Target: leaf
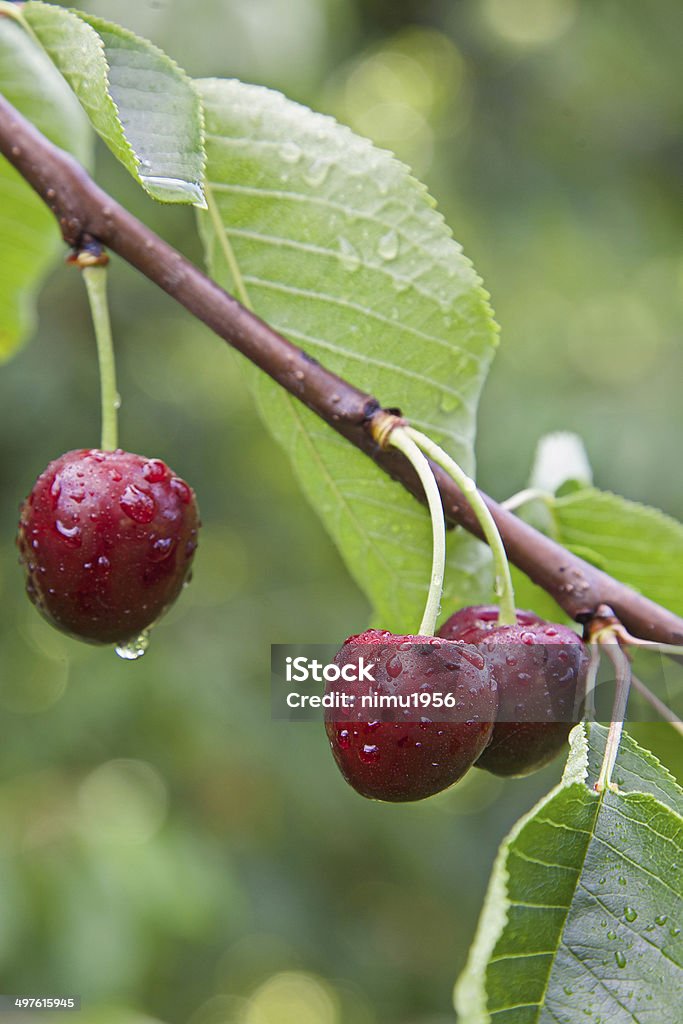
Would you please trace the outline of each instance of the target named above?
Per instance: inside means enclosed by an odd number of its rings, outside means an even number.
[[[496,330],[482,285],[425,190],[396,159],[333,121],[266,89],[233,81],[205,80],[197,83],[205,105],[209,212],[198,215],[210,274],[274,327],[331,369],[391,407],[400,407],[414,424],[442,442],[466,469],[472,470],[476,405],[496,342]],[[249,377],[266,423],[290,457],[301,484],[342,553],[355,579],[370,597],[380,624],[398,631],[414,631],[420,620],[430,574],[431,534],[426,511],[361,454],[263,374],[252,372]],[[457,531],[450,536],[445,608],[491,596],[488,549]]]
[[[4,158],[0,157],[0,342],[0,361],[8,358],[33,329],[35,322],[34,300],[41,282],[64,248],[54,216],[21,176]],[[47,57],[33,44],[19,24],[0,14],[0,92],[53,142],[72,153],[85,166],[91,162],[92,138],[88,123],[73,94]]]
[[[553,494],[561,487],[569,482],[577,481],[585,485],[592,484],[592,472],[583,441],[578,435],[568,432],[556,432],[543,436],[538,443],[530,478],[530,487]]]
[[[74,90],[95,129],[118,159],[152,198],[169,203],[191,203],[202,207],[205,202],[202,187],[204,160],[201,105],[189,77],[165,53],[151,43],[116,25],[79,11],[71,11],[35,0],[22,7],[23,19]]]
[[[590,560],[620,580],[679,615],[683,615],[683,578],[681,572],[683,561],[683,525],[660,511],[607,492],[586,488],[555,500],[552,506],[559,542],[577,552],[590,552]]]
[[[469,961],[457,984],[455,999],[460,1024],[592,1024],[658,1024],[679,1019],[683,959],[682,920],[683,792],[656,759],[624,735],[616,769],[622,791],[597,795],[592,787],[598,772],[606,735],[605,727],[579,725],[572,731],[570,755],[562,782],[516,825],[500,847]]]

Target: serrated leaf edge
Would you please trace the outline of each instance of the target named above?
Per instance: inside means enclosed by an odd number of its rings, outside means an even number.
[[[491,874],[491,880],[485,897],[475,935],[466,964],[454,987],[454,1003],[457,1011],[462,1004],[467,1006],[467,1024],[490,1024],[485,984],[486,967],[508,920],[508,913],[511,903],[508,894],[509,873],[506,867],[510,846],[530,820],[559,793],[577,783],[584,783],[588,775],[588,739],[582,722],[572,730],[569,738],[570,750],[561,781],[536,803],[534,807],[517,821],[502,842],[495,859]]]

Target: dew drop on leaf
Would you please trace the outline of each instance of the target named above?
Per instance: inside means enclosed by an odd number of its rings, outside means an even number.
[[[615,959],[616,963],[619,968],[624,968],[626,965],[626,958],[622,951],[616,951],[615,954]]]
[[[304,179],[309,185],[315,188],[319,187],[323,185],[329,173],[331,165],[330,161],[325,159],[317,159],[312,162],[304,173]]]
[[[284,162],[291,164],[297,163],[302,158],[302,151],[298,144],[291,141],[288,141],[282,145],[279,151],[279,155]]]
[[[399,238],[397,232],[392,229],[380,238],[378,246],[378,251],[379,255],[383,260],[388,261],[394,260],[397,257],[399,249]]]
[[[359,255],[352,243],[342,236],[339,240],[339,246],[340,258],[343,268],[350,272],[354,272],[359,268],[361,260]]]

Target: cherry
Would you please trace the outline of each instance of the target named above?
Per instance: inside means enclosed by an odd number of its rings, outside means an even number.
[[[86,642],[126,644],[155,622],[175,600],[190,574],[200,524],[194,491],[161,461],[126,452],[85,449],[68,452],[50,463],[38,479],[21,509],[17,542],[25,571],[27,594],[44,617],[57,628]]]
[[[438,630],[438,636],[475,645],[487,661],[498,688],[498,715],[490,743],[477,761],[477,766],[502,776],[517,776],[529,774],[553,760],[560,751],[578,717],[575,705],[578,689],[583,687],[589,658],[581,639],[569,627],[546,622],[532,612],[517,611],[517,625],[498,625],[498,608],[494,606],[477,606],[460,609]]]
[[[326,693],[344,693],[356,699],[352,709],[327,709],[325,714],[326,730],[335,760],[347,782],[363,796],[384,801],[407,801],[425,798],[449,787],[463,776],[481,754],[490,738],[496,711],[496,689],[483,658],[475,647],[430,636],[404,636],[377,629],[349,637],[334,659],[339,668],[358,667],[361,657],[372,666],[374,681],[336,682],[326,684]],[[398,698],[409,707],[363,708],[361,699],[373,696]],[[436,695],[443,695],[453,707],[435,707]]]

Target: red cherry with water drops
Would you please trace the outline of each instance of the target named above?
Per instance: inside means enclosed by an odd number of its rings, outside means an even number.
[[[21,509],[17,542],[26,577],[27,594],[45,618],[57,628],[86,642],[123,645],[134,640],[170,607],[189,578],[200,525],[197,503],[192,489],[162,461],[122,451],[82,450],[71,451],[51,462],[38,479]]]
[[[548,623],[530,611],[517,611],[517,625],[498,625],[498,606],[475,606],[460,609],[439,629],[438,635],[450,640],[459,640],[475,645],[485,658],[498,688],[498,715],[490,742],[477,761],[477,766],[500,776],[520,776],[530,774],[553,760],[562,750],[572,727],[580,717],[588,660],[585,647],[578,635],[567,626]]]
[[[482,753],[491,736],[497,703],[495,686],[483,657],[473,646],[426,636],[404,636],[380,630],[371,630],[348,638],[335,658],[335,664],[348,675],[351,670],[358,676],[361,657],[375,679],[327,683],[326,694],[343,693],[355,700],[352,709],[338,708],[325,710],[326,730],[335,760],[347,782],[364,797],[387,801],[406,801],[422,799],[444,790],[460,779]]]

